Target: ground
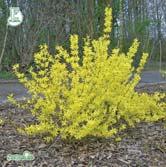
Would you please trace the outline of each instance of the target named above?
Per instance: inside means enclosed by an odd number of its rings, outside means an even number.
[[[118,142],[114,142],[111,138],[107,139],[96,139],[92,138],[82,141],[69,143],[62,141],[58,138],[53,141],[53,143],[46,145],[40,138],[34,137],[30,137],[19,134],[16,130],[16,127],[24,126],[27,123],[31,122],[36,119],[28,112],[24,110],[17,109],[9,104],[4,103],[0,105],[0,117],[7,121],[0,128],[0,166],[16,167],[20,166],[35,167],[45,166],[56,167],[119,167],[150,167],[165,167],[166,161],[166,130],[164,127],[165,123],[161,121],[151,124],[142,123],[137,125],[134,129],[129,129],[124,133],[124,137],[122,141]],[[155,91],[166,92],[166,83],[155,83],[148,84],[142,81],[138,86],[136,90],[140,92],[147,92],[151,93]],[[6,160],[8,154],[22,154],[26,150],[30,151],[36,158],[32,161],[21,162],[11,161],[10,162]],[[24,88],[16,82],[8,82],[8,86],[6,86],[6,90],[10,90],[7,88],[12,88],[10,84],[17,86],[13,89],[21,93],[23,89],[26,92]],[[3,88],[1,87],[0,91],[5,91],[5,85]],[[5,84],[5,81],[2,82]]]
[[[11,106],[1,106],[0,113],[0,117],[7,119],[6,124],[0,128],[1,137],[0,138],[0,158],[1,166],[5,166],[16,167],[20,165],[29,167],[30,166],[36,167],[41,166],[49,166],[69,167],[71,166],[76,167],[80,166],[81,167],[89,166],[98,167],[110,166],[114,167],[125,166],[145,166],[164,167],[166,163],[166,129],[164,129],[164,123],[160,122],[153,124],[147,124],[143,123],[138,125],[135,129],[129,129],[126,133],[126,135],[120,143],[116,143],[111,139],[104,140],[90,139],[86,141],[69,143],[62,142],[61,140],[57,139],[51,144],[47,145],[41,140],[38,138],[31,138],[20,134],[16,131],[16,127],[23,126],[25,123],[33,121],[34,119],[28,112],[14,108]],[[8,154],[22,154],[26,150],[30,151],[35,157],[35,160],[31,162],[8,162],[6,158]],[[158,89],[164,89],[163,85]],[[145,87],[141,87],[141,92],[142,88],[146,89]],[[166,84],[165,89],[166,91]]]

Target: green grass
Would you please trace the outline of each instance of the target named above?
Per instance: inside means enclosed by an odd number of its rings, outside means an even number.
[[[0,79],[7,79],[5,80],[10,79],[16,79],[16,76],[11,72],[4,71],[0,71]]]

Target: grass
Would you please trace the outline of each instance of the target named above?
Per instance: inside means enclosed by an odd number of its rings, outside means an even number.
[[[11,72],[4,71],[0,71],[0,79],[7,79],[5,80],[12,79],[16,79],[16,76]]]

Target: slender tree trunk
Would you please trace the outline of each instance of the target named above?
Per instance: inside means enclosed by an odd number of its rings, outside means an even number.
[[[95,3],[94,5],[94,0],[88,0],[87,6],[88,12],[88,18],[89,26],[88,24],[89,29],[88,27],[89,31],[88,29],[90,37],[93,38],[94,32],[94,9]]]
[[[2,51],[0,57],[0,72],[2,69],[2,58],[3,60],[5,50],[6,44],[8,33],[8,24],[6,27],[6,31],[5,35],[4,40]]]

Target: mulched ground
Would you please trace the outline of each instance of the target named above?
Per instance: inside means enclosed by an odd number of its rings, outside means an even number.
[[[152,124],[147,124],[143,123],[138,125],[135,129],[129,129],[126,135],[121,142],[116,143],[111,139],[100,140],[94,139],[90,139],[85,141],[79,142],[67,143],[60,141],[62,140],[56,139],[52,144],[46,145],[44,142],[37,138],[32,138],[19,134],[15,129],[15,124],[11,124],[11,122],[5,122],[7,123],[0,127],[0,166],[7,167],[24,167],[22,166],[31,167],[72,167],[139,167],[166,167],[166,130],[164,127],[164,123],[160,122]],[[17,124],[17,126],[22,125],[33,120],[31,114],[25,111],[16,109],[11,106],[0,106],[0,117],[9,120],[11,120]],[[12,161],[8,162],[6,158],[8,154],[22,154],[26,150],[30,151],[35,157],[35,160],[28,162],[29,161],[16,162]],[[166,92],[166,84],[158,84],[154,85],[142,85],[137,88],[137,91],[141,92],[144,91],[151,93],[157,91]]]

